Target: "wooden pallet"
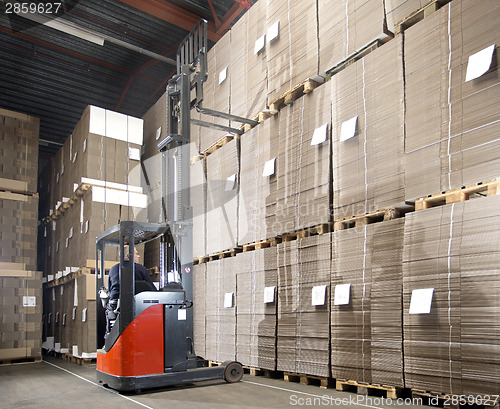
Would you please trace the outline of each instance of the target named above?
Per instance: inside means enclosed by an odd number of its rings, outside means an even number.
[[[282,242],[286,242],[317,235],[322,234],[329,233],[333,231],[333,223],[325,223],[298,230],[294,232],[288,233],[282,235]]]
[[[235,138],[234,135],[226,135],[217,141],[203,152],[203,157],[205,158],[219,149],[226,144],[230,142]]]
[[[415,201],[415,210],[418,211],[427,209],[432,207],[455,203],[466,201],[474,198],[488,196],[492,196],[500,193],[500,178],[486,182],[482,182],[447,191],[421,198]]]
[[[269,105],[269,113],[273,115],[277,114],[284,106],[293,104],[293,102],[304,95],[309,93],[313,91],[319,84],[319,83],[311,79],[307,79],[304,81],[285,93]]]
[[[82,366],[86,366],[91,365],[96,363],[96,358],[83,358],[74,356],[71,354],[67,353],[62,355],[63,359],[70,362],[75,363]]]
[[[389,208],[387,209],[383,209],[372,212],[345,218],[341,220],[334,222],[334,231],[347,229],[366,225],[378,222],[391,220],[402,217],[407,210],[404,210],[396,208]]]
[[[279,372],[277,371],[266,369],[258,368],[247,366],[243,366],[244,373],[249,374],[253,376],[263,376],[267,378],[275,378],[279,377]]]
[[[34,363],[38,363],[42,362],[42,358],[40,357],[23,357],[25,358],[9,359],[1,359],[0,362],[0,366],[7,365],[29,364]]]
[[[311,375],[302,374],[289,372],[284,372],[283,376],[285,382],[298,382],[305,385],[317,385],[321,388],[325,389],[332,386],[333,381],[331,378]]]
[[[0,178],[0,191],[10,192],[14,193],[18,193],[26,195],[34,195],[34,193],[26,191],[28,190],[27,182],[10,179]]]
[[[65,214],[68,209],[78,201],[92,185],[87,183],[81,183],[71,196],[68,201],[61,203],[55,211],[49,216],[41,220],[46,224],[53,220],[57,219],[61,216]]]
[[[281,238],[271,238],[269,239],[261,240],[259,241],[243,245],[243,252],[253,251],[253,250],[271,247],[275,246],[281,242]]]
[[[365,47],[357,51],[349,56],[344,60],[340,62],[333,67],[327,70],[325,77],[325,81],[329,81],[332,76],[343,70],[357,61],[364,57],[378,48],[388,40],[388,39],[393,38],[389,36],[385,41],[383,40],[377,39],[372,42]]]
[[[241,247],[236,247],[234,248],[212,254],[206,257],[208,260],[206,261],[212,261],[230,257],[232,257],[236,256],[236,254],[240,253],[243,251]]]
[[[93,269],[85,267],[61,277],[57,279],[53,280],[48,283],[48,287],[53,287],[61,285],[69,282],[74,280],[78,277],[82,275],[89,274],[93,274]]]
[[[500,409],[500,399],[490,396],[473,395],[472,397],[463,394],[463,401],[460,405],[460,395],[449,394],[426,391],[427,390],[412,389],[411,391],[412,399],[422,399],[422,404],[435,407],[441,407],[451,409],[459,409],[459,407],[466,407],[469,405],[475,408],[494,409]],[[473,401],[467,401],[470,397]]]
[[[209,256],[206,256],[202,257],[198,257],[193,260],[193,265],[203,264],[208,262],[209,260],[210,262],[210,258]]]
[[[396,387],[392,386],[373,384],[364,383],[351,380],[336,380],[336,389],[339,391],[349,391],[354,392],[361,395],[370,395],[377,392],[383,394],[388,399],[395,399],[401,397],[403,388]]]
[[[414,25],[430,15],[446,4],[452,0],[435,0],[424,6],[422,9],[416,11],[402,21],[396,24],[395,31],[396,34],[400,34],[410,27]]]
[[[270,112],[266,111],[265,112],[263,111],[253,118],[251,119],[260,123],[261,123],[267,119],[272,116]],[[243,132],[247,132],[254,127],[253,125],[249,124],[245,124],[240,128]]]

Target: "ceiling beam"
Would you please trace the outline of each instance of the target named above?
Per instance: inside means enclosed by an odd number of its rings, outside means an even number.
[[[0,32],[11,35],[12,36],[17,37],[29,42],[40,45],[44,47],[88,62],[114,71],[123,73],[127,74],[131,74],[131,71],[125,68],[98,59],[63,47],[53,44],[35,37],[30,36],[21,32],[16,32],[6,27],[0,26]]]
[[[245,7],[238,3],[235,3],[228,11],[223,17],[221,21],[221,25],[217,28],[217,33],[222,35],[223,34],[224,34],[226,30],[230,28],[231,23],[238,17],[245,8]]]
[[[188,31],[191,31],[200,20],[201,17],[163,0],[118,0],[123,3],[149,14]],[[222,37],[220,34],[215,32],[213,23],[209,22],[208,26],[207,35],[210,40],[216,42]]]
[[[143,72],[159,63],[159,60],[153,59],[146,63],[136,69],[130,76],[125,87],[124,88],[115,107],[114,111],[119,111],[120,108],[132,84],[136,77],[142,74]],[[165,49],[160,55],[168,56],[176,52],[181,42],[179,41]],[[172,76],[170,74],[169,78]]]

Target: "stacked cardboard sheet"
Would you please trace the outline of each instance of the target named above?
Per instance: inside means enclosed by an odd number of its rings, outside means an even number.
[[[206,165],[206,160],[200,160],[192,165],[190,170],[191,186],[190,192],[191,204],[193,211],[193,256],[194,258],[203,256],[207,254],[206,249],[206,197],[207,185],[205,165]]]
[[[335,232],[332,236],[331,356],[332,378],[349,379],[365,382],[403,386],[401,315],[402,273],[401,269],[403,230],[404,225],[402,219]]]
[[[37,244],[36,240],[37,236],[38,195],[27,195],[8,192],[0,192],[0,262],[12,264],[24,264],[23,270],[36,270],[37,266]]]
[[[331,238],[330,234],[324,234],[282,243],[278,245],[278,310],[277,369],[289,372],[295,372],[326,377],[330,375],[329,360],[329,332],[330,270]]]
[[[268,102],[267,98],[268,94],[268,73],[267,58],[268,48],[266,44],[266,40],[267,22],[266,18],[267,14],[267,1],[262,1],[254,4],[246,14],[248,15],[246,44],[247,54],[246,62],[247,62],[246,70],[247,82],[246,97],[247,101],[246,116],[251,119],[266,109]],[[232,88],[232,93],[241,93],[242,89]],[[233,42],[233,48],[242,46],[243,45]]]
[[[3,109],[0,109],[0,190],[7,190],[11,191],[33,193],[37,192],[38,170],[38,150],[39,128],[39,119],[32,116]]]
[[[124,220],[147,221],[147,198],[141,187],[141,174],[140,157],[143,138],[143,120],[92,106],[88,106],[74,130],[56,156],[51,186],[52,205],[51,214],[65,202],[69,202],[66,211],[51,222],[48,228],[52,230],[48,254],[50,269],[44,273],[48,276],[61,276],[82,267],[95,267],[95,238],[106,229]],[[81,184],[91,186],[80,199],[75,200],[74,191]],[[115,248],[111,248],[106,251],[106,260],[111,261],[118,261],[118,255]]]
[[[206,201],[206,224],[207,228],[206,237],[206,253],[210,254],[230,249],[235,247],[238,239],[237,235],[238,229],[238,216],[239,162],[239,140],[234,139],[207,157],[206,162],[207,186]]]
[[[45,329],[44,349],[53,350],[62,353],[68,353],[80,358],[96,358],[96,349],[103,345],[105,339],[97,340],[96,296],[95,279],[95,274],[81,274],[60,285],[48,287],[44,290],[45,304],[43,322]]]
[[[276,223],[277,217],[276,197],[279,161],[278,153],[279,147],[279,121],[273,117],[241,136],[241,161],[238,224],[239,229],[237,242],[241,245],[277,236],[281,232]]]
[[[350,216],[399,205],[404,202],[404,124],[402,48],[401,39],[396,38],[332,77],[330,83],[332,95],[333,193],[334,216],[335,220]]]
[[[498,300],[499,281],[498,276],[499,242],[498,227],[500,197],[495,196],[445,206],[411,214],[406,220],[404,247],[404,307],[405,375],[407,387],[431,390],[442,393],[474,395],[489,394],[499,390],[499,363],[497,358],[499,349],[498,318],[500,311]],[[422,290],[429,292],[426,297]]]
[[[204,83],[203,96],[203,107],[227,113],[231,113],[231,106],[230,102],[232,69],[231,58],[232,50],[231,35],[232,31],[229,31],[211,48],[207,56],[208,62],[208,80]],[[204,127],[199,129],[200,135],[200,152],[204,151],[224,136],[227,132],[215,129],[207,128]],[[198,118],[204,121],[227,126],[231,123],[227,120],[202,114]],[[196,115],[196,110],[191,112]]]
[[[332,2],[327,0],[319,0],[318,5],[319,61],[319,72],[323,73],[334,67],[352,55],[378,39],[386,39],[390,33],[386,27],[384,4],[384,0],[352,1],[345,0]]]
[[[248,57],[247,29],[248,25],[248,17],[251,12],[247,12],[235,23],[231,30],[231,60],[230,64],[231,68],[230,83],[231,95],[230,93],[231,113],[241,117],[249,117],[248,110],[249,106],[247,98],[247,87],[248,79],[247,75]]]
[[[237,255],[236,260],[238,267],[237,278],[237,292],[236,297],[238,301],[237,312],[236,355],[238,361],[244,365],[271,370],[276,370],[276,315],[277,301],[276,297],[277,279],[277,255],[275,247],[271,247],[243,253]]]
[[[498,76],[498,45],[500,41],[500,29],[496,18],[500,9],[500,5],[494,0],[461,0],[451,2],[405,32],[406,132],[405,150],[406,154],[406,198],[412,200],[430,194],[496,178],[500,172],[498,130],[500,125],[498,108],[500,83]]]
[[[205,357],[206,353],[206,340],[205,342],[206,329],[206,284],[207,264],[199,264],[194,266],[193,267],[193,304],[194,308],[193,313],[193,341],[195,353],[199,356]]]
[[[316,1],[308,0],[297,2],[286,0],[267,0],[266,38],[268,77],[268,101],[272,102],[308,78],[316,76],[318,70],[318,38],[317,5]]]
[[[27,358],[41,358],[42,326],[42,272],[22,270],[20,264],[12,265],[5,263],[0,263],[0,298],[2,302],[0,309],[0,360],[11,360]]]
[[[279,116],[279,159],[277,164],[278,178],[277,206],[278,234],[285,233],[307,227],[329,222],[331,215],[330,209],[331,199],[331,137],[331,99],[330,88],[326,86],[321,86],[298,100],[291,106],[283,108]]]
[[[236,292],[236,273],[238,269],[235,256],[206,263],[206,278],[205,311],[206,333],[205,337],[206,347],[206,359],[214,361],[221,362],[228,360],[234,360],[236,355]]]

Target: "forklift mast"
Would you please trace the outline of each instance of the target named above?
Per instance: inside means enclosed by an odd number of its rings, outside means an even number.
[[[193,211],[190,198],[190,161],[191,125],[213,128],[233,134],[243,134],[240,129],[191,118],[191,110],[195,109],[201,114],[253,125],[258,125],[256,121],[202,107],[204,83],[208,80],[207,65],[207,20],[201,20],[179,46],[177,54],[177,74],[167,82],[167,136],[157,144],[162,156],[162,203],[163,221],[169,226],[169,232],[165,237],[162,247],[162,253],[165,259],[162,275],[172,273],[174,277],[178,276],[185,291],[187,300],[193,300],[193,279],[192,275],[193,265]],[[188,336],[193,337],[193,316],[188,316]],[[187,312],[192,315],[192,308]]]

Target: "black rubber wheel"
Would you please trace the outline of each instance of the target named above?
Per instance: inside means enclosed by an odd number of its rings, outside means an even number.
[[[232,383],[239,382],[241,379],[244,373],[243,368],[241,364],[237,362],[232,362],[227,365],[225,370],[224,373],[224,378],[227,382]]]

